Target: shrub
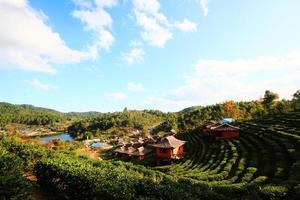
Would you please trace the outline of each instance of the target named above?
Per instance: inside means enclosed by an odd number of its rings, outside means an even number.
[[[25,190],[28,186],[23,176],[23,168],[24,166],[22,160],[13,154],[8,152],[4,148],[0,146],[0,199],[23,199],[27,198],[27,195],[25,194]]]

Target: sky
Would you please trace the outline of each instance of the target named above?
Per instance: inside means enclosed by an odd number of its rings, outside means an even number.
[[[266,89],[279,93],[280,97],[288,99],[300,88],[300,0],[246,0],[242,1],[232,0],[0,0],[0,101],[18,104],[28,104],[55,109],[63,112],[76,111],[95,111],[106,112],[121,111],[126,107],[130,109],[159,109],[163,111],[177,111],[190,106],[215,104],[229,100],[242,101],[254,100],[262,97]]]

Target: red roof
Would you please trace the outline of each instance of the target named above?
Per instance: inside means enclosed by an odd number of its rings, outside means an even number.
[[[135,148],[131,147],[127,147],[121,146],[123,147],[118,148],[115,150],[113,151],[120,153],[127,154],[131,154],[134,150],[135,152]]]
[[[218,126],[215,126],[211,127],[211,130],[216,131],[236,131],[241,129],[238,127],[236,127],[227,123],[224,124],[222,124]]]
[[[162,148],[176,148],[185,144],[187,142],[182,140],[177,139],[173,136],[166,136],[168,137],[161,138],[161,140],[157,143],[152,145],[152,146]]]
[[[211,127],[220,125],[220,124],[213,121],[206,121],[202,124],[202,128],[206,129],[210,129]]]
[[[147,148],[146,148],[142,146],[142,147],[137,148],[136,150],[131,153],[131,155],[138,156],[142,156],[147,154],[151,152],[153,149]]]

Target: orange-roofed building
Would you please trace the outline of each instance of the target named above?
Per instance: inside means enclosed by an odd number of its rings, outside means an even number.
[[[183,154],[183,145],[187,142],[175,138],[174,136],[166,136],[168,137],[161,138],[161,140],[157,142],[158,143],[151,145],[156,148],[155,149],[156,155],[158,159],[178,159],[182,158]]]
[[[213,141],[238,137],[240,134],[240,128],[238,127],[236,127],[227,123],[226,123],[219,125],[210,127],[210,136]]]
[[[144,159],[146,155],[151,153],[153,149],[141,146],[131,153],[132,158],[136,160],[144,160]]]

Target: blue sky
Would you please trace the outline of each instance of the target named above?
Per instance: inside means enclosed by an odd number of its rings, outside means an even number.
[[[283,98],[289,98],[300,86],[300,15],[299,10],[300,0],[248,0],[244,1],[224,0],[68,0],[61,1],[43,0],[0,0],[0,65],[0,101],[22,104],[23,103],[52,108],[62,111],[88,111],[93,110],[105,112],[121,110],[125,107],[132,109],[159,109],[165,111],[177,111],[192,105],[204,105],[231,100],[251,100],[260,98],[266,89],[274,90]]]

